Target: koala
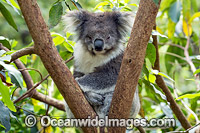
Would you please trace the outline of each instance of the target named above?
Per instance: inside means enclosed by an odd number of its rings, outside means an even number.
[[[109,12],[103,12],[93,13],[86,11],[82,10],[80,11],[69,11],[63,18],[63,20],[66,25],[66,30],[70,32],[74,32],[76,37],[76,43],[74,47],[74,78],[78,83],[84,94],[86,98],[100,118],[104,118],[108,113],[114,91],[122,60],[123,56],[124,48],[124,44],[125,38],[130,31],[133,25],[134,17],[131,13],[125,12],[115,12],[117,11]],[[134,118],[138,113],[140,109],[140,105],[138,93],[138,88],[134,95],[130,117]],[[66,110],[68,117],[74,117],[67,105],[66,106]]]

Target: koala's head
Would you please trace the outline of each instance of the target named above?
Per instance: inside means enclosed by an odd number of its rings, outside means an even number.
[[[130,32],[131,29],[133,24],[134,19],[133,14],[126,12],[110,12],[96,13],[92,13],[85,11],[69,11],[63,18],[64,21],[66,25],[66,30],[70,32],[75,32],[78,40],[81,41],[81,42],[90,53],[94,55],[101,54],[106,54],[122,45],[121,41],[124,40],[124,36],[125,38],[127,32]]]

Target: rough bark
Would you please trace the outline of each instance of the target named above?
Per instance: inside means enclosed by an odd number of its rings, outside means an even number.
[[[68,104],[71,110],[74,114],[76,118],[86,118],[90,115],[93,119],[96,115],[96,114],[85,98],[80,88],[74,79],[71,73],[67,67],[57,51],[56,47],[53,44],[53,42],[50,33],[46,24],[42,16],[36,0],[18,0],[19,5],[28,27],[31,35],[34,41],[34,49],[35,53],[39,55],[45,67],[49,73],[58,88],[60,92],[63,96],[65,100]],[[93,128],[84,128],[82,129],[86,132],[96,132],[96,128],[95,127]]]
[[[109,114],[109,118],[128,118],[129,116],[132,103],[134,94],[139,78],[144,61],[146,50],[147,45],[153,28],[156,17],[159,7],[152,1],[154,0],[141,0],[139,6],[139,7],[132,30],[131,36],[128,43],[123,59],[118,79],[113,97]],[[125,132],[125,128],[119,128],[111,127],[113,128],[109,128],[109,132]]]

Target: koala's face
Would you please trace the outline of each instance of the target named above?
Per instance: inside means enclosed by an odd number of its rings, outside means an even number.
[[[84,11],[74,11],[76,12],[71,12],[66,15],[64,19],[67,24],[68,22],[68,29],[70,29],[76,33],[77,33],[78,38],[85,47],[91,54],[95,55],[102,54],[106,54],[110,52],[119,47],[121,41],[125,35],[127,31],[128,30],[132,27],[133,21],[133,16],[129,13],[113,12],[95,13],[91,13]]]
[[[80,39],[82,42],[92,54],[104,54],[117,47],[118,43],[118,42],[120,39],[120,34],[118,34],[117,24],[115,23],[113,18],[109,15],[102,14],[98,13],[100,14],[94,14],[92,17],[91,15],[87,21],[86,20],[82,28],[83,32],[80,35]]]

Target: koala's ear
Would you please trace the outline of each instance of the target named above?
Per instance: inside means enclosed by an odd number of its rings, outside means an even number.
[[[121,35],[124,36],[128,34],[126,33],[130,33],[133,26],[135,15],[134,13],[130,12],[116,12],[115,16],[115,18],[116,16],[115,21],[118,27],[118,29]]]
[[[77,33],[79,32],[81,27],[84,23],[84,22],[88,20],[89,14],[88,12],[82,10],[80,11],[71,11],[67,12],[67,14],[62,17],[62,19],[64,23],[65,27],[65,31]]]

